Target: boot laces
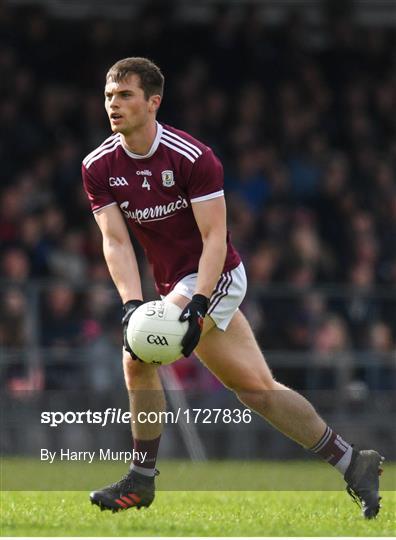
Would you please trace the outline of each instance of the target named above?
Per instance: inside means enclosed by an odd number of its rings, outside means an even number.
[[[120,480],[114,483],[113,483],[109,486],[110,488],[123,490],[125,488],[130,489],[135,479],[132,476],[132,471],[130,471],[124,475]],[[159,470],[155,469],[154,477],[147,477],[147,479],[156,477],[160,474]]]

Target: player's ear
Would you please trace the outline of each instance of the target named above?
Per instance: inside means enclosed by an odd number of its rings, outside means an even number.
[[[154,95],[150,96],[149,101],[149,108],[150,112],[156,112],[159,108],[162,98],[159,94],[158,95]]]

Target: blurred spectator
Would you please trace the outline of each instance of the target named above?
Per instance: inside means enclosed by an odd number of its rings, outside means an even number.
[[[81,338],[81,330],[80,323],[77,316],[76,295],[70,285],[64,284],[53,285],[46,296],[44,308],[44,314],[43,318],[45,322],[41,331],[41,341],[44,346],[55,347],[69,347],[78,345]]]
[[[280,251],[276,245],[268,244],[263,242],[259,244],[250,256],[248,269],[249,273],[249,282],[253,285],[268,285],[272,280],[279,261]]]
[[[22,213],[22,201],[19,196],[17,188],[14,186],[5,189],[2,193],[0,199],[0,240],[2,245],[9,242],[14,242],[17,240],[18,228],[18,220]]]
[[[4,363],[1,367],[1,386],[5,386],[8,392],[11,392],[15,397],[24,398],[32,391],[43,390],[43,382],[42,371],[35,361],[33,351],[29,350],[28,345],[32,337],[31,321],[29,317],[27,300],[22,290],[14,286],[10,286],[4,293],[1,298],[2,308],[0,315],[0,343],[8,355],[10,363]]]
[[[20,224],[20,242],[27,255],[28,255],[31,269],[31,277],[35,278],[39,278],[47,275],[49,270],[48,266],[50,251],[50,246],[43,236],[42,220],[40,216],[31,214],[23,218]]]
[[[375,282],[374,267],[369,263],[364,261],[355,263],[350,270],[349,280],[350,286],[350,291],[345,298],[339,305],[340,312],[348,322],[354,346],[361,350],[363,345],[363,341],[370,324],[380,317],[381,313],[381,309],[379,300],[375,298],[373,286]]]
[[[252,147],[241,151],[235,168],[236,172],[236,177],[228,177],[226,181],[229,187],[230,194],[234,194],[240,200],[246,203],[251,211],[256,211],[261,208],[265,201],[269,198],[270,188],[268,181],[264,175],[261,166],[260,153],[259,149]]]
[[[46,294],[41,321],[40,344],[46,351],[44,360],[46,389],[78,388],[82,383],[79,373],[81,368],[75,360],[74,349],[82,344],[82,329],[81,316],[78,310],[76,294],[70,286],[64,283],[52,286],[48,293]]]
[[[25,251],[19,247],[9,247],[3,254],[1,258],[1,274],[2,278],[16,282],[23,283],[30,277],[31,270],[30,267],[29,259]]]
[[[86,275],[86,261],[84,257],[84,236],[82,231],[68,231],[63,238],[58,248],[54,248],[49,258],[49,266],[52,274],[59,278],[68,280],[72,283],[77,284],[84,282]]]
[[[306,351],[310,350],[316,346],[316,341],[317,333],[322,322],[327,316],[328,310],[326,298],[321,294],[317,292],[310,292],[303,296],[296,304],[290,312],[289,316],[286,320],[286,326],[287,338],[286,343],[287,349],[301,351]]]
[[[286,271],[290,268],[301,266],[312,270],[314,281],[332,281],[335,265],[331,254],[325,247],[318,234],[315,222],[312,214],[300,210],[295,212],[291,226],[291,230],[289,234],[289,247],[284,253],[284,258],[283,265]]]
[[[396,386],[396,344],[393,338],[391,328],[385,323],[379,320],[369,327],[366,342],[367,350],[362,358],[364,362],[364,368],[360,370],[362,379],[370,390],[395,390]]]
[[[84,380],[84,386],[92,389],[96,392],[103,392],[110,391],[116,387],[115,385],[123,383],[123,374],[121,357],[119,345],[122,339],[122,333],[120,324],[121,312],[117,296],[114,291],[104,284],[97,284],[83,295],[82,306],[83,317],[81,323],[81,339],[84,357],[86,361],[82,369]]]
[[[12,348],[23,348],[27,345],[28,332],[27,309],[26,298],[20,289],[13,287],[9,287],[3,294],[1,300],[2,307],[0,315],[0,342],[3,347]]]
[[[353,358],[350,352],[350,339],[348,333],[347,327],[341,318],[333,314],[328,314],[322,321],[318,327],[313,337],[312,350],[312,365],[308,372],[308,378],[307,385],[308,389],[323,390],[338,388],[342,390],[346,389],[353,376]],[[342,395],[338,396],[342,401]]]

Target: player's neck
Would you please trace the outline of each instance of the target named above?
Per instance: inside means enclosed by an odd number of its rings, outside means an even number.
[[[157,132],[157,124],[155,120],[147,124],[136,130],[132,133],[127,135],[122,134],[121,136],[124,147],[132,153],[144,156],[148,153],[155,139]]]

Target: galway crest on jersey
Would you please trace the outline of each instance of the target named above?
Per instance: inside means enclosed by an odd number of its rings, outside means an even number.
[[[163,170],[161,174],[163,186],[167,187],[171,187],[175,184],[173,172],[172,170],[165,170],[164,172]]]

